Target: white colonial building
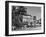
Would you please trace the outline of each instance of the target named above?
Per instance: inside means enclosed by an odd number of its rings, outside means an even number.
[[[32,25],[29,23],[33,21],[31,20],[33,20],[31,15],[23,15],[23,22],[28,22],[28,25]]]

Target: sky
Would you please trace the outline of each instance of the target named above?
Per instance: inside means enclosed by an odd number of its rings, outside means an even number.
[[[36,16],[37,19],[40,19],[41,17],[41,7],[31,7],[27,6],[26,9],[27,7],[27,14],[34,16]]]

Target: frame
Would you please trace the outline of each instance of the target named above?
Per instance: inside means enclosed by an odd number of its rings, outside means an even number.
[[[5,34],[6,36],[18,36],[18,35],[34,35],[34,34],[45,34],[45,3],[37,3],[37,2],[20,2],[20,1],[5,1]],[[29,14],[27,14],[26,13],[24,14],[24,12],[23,11],[20,11],[20,12],[23,12],[23,13],[15,13],[13,14],[14,11],[15,11],[15,7],[17,9],[16,7],[19,7],[20,8],[21,7],[21,10],[22,10],[22,7],[25,7],[26,10],[28,10],[29,13],[29,10],[32,10],[32,13],[34,15],[33,10],[34,9],[34,11],[36,11],[36,12],[39,11],[40,12],[41,11],[40,16],[39,17],[42,16],[41,18],[42,19],[42,22],[40,22],[40,26],[41,26],[41,31],[39,32],[40,31],[34,30],[34,33],[33,30],[32,31],[28,30],[27,31],[23,29],[24,26],[26,30],[28,25],[28,29],[30,26],[32,28],[34,27],[35,28],[36,26],[35,24],[36,24],[36,22],[39,22],[39,20],[36,21],[36,17],[37,15],[36,16],[33,16],[33,17],[30,15],[30,13]],[[27,25],[25,24],[24,25],[19,27],[19,26],[16,25],[11,25],[11,20],[12,20],[12,24],[14,24],[13,19],[12,17],[14,16],[14,14],[16,14],[16,17],[19,15],[19,16],[22,15],[24,19],[23,20],[25,21],[26,20],[28,23]],[[33,22],[35,22],[35,23],[33,23],[34,24],[32,27],[32,21],[29,23],[30,20],[29,20],[31,16],[32,18],[35,18],[35,19],[33,19],[34,21]],[[23,29],[22,31],[21,29],[19,29],[21,27]],[[18,24],[17,22],[19,21],[14,22]],[[10,29],[10,27],[12,28],[13,27],[13,29]],[[12,12],[12,16],[10,12]],[[18,29],[15,29],[15,28],[18,28]],[[32,8],[30,9],[30,7]],[[39,23],[37,23],[38,25]],[[10,23],[9,20],[10,20]],[[17,33],[14,33],[17,32]],[[37,9],[35,10],[35,9]],[[38,10],[36,11],[36,10]],[[19,14],[21,14],[19,15]],[[27,18],[25,19],[25,18]],[[28,21],[27,20],[28,19]],[[19,24],[21,24],[19,23]],[[14,27],[14,26],[16,26]],[[11,31],[11,30],[13,30]],[[25,4],[25,5],[24,4]],[[29,9],[29,10],[28,9]],[[41,9],[41,10],[40,9]],[[42,11],[41,10],[42,10]],[[22,17],[21,18],[22,18]],[[12,18],[12,19],[11,18]],[[30,23],[31,23],[31,24]],[[31,26],[30,25],[31,25]],[[34,25],[35,25],[35,26]],[[19,29],[19,30],[18,29]],[[24,31],[23,30],[24,30]]]

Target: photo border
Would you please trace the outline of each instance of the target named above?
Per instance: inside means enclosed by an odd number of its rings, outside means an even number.
[[[5,1],[5,36],[13,36],[24,35],[29,35],[40,34],[45,34],[45,3],[41,3],[35,2],[27,2],[17,1]],[[15,34],[9,35],[9,4],[10,2],[13,3],[22,3],[33,4],[40,4],[44,5],[44,10],[43,8],[44,12],[44,16],[42,17],[44,17],[43,21],[44,19],[44,32],[42,33],[32,33],[20,34]]]

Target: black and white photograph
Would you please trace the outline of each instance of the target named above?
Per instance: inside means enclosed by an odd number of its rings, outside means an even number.
[[[40,30],[41,28],[41,7],[36,7],[24,6],[12,6],[12,31],[16,31],[27,30]]]
[[[44,19],[44,3],[35,3],[31,2],[33,3],[29,2],[31,3],[27,2],[29,3],[25,2],[27,3],[23,2],[8,2],[6,3],[7,7],[6,6],[7,10],[8,11],[5,11],[9,13],[5,16],[8,16],[7,19],[6,23],[8,20],[8,26],[7,24],[8,28],[7,26],[8,31],[5,31],[9,33],[8,34],[6,33],[8,35],[14,35],[19,34],[17,35],[22,34],[38,34],[43,33],[44,35],[44,26],[45,28]],[[8,3],[9,3],[9,4],[8,5]]]

